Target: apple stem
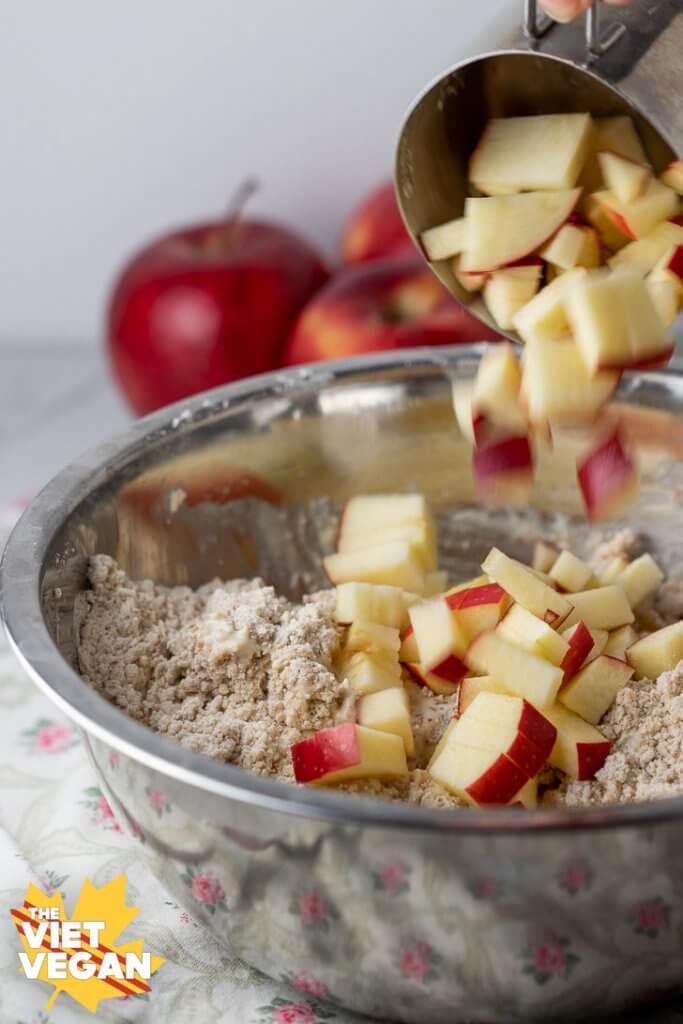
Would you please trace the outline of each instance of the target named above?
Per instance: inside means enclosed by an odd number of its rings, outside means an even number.
[[[251,177],[244,180],[235,190],[229,200],[221,234],[223,243],[226,247],[231,243],[246,204],[250,199],[260,188],[260,183],[257,178]]]

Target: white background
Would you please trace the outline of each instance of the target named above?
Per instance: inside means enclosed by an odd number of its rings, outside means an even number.
[[[390,173],[398,129],[407,106],[427,82],[463,54],[498,34],[501,17],[516,18],[522,0],[145,0],[21,0],[3,3],[0,51],[0,342],[93,342],[98,338],[108,285],[125,256],[147,238],[171,225],[221,212],[233,187],[248,174],[256,173],[264,184],[252,210],[293,222],[332,257],[345,216],[367,189]]]

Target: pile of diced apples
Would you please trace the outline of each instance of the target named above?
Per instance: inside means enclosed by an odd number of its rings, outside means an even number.
[[[407,776],[414,749],[407,677],[437,694],[453,695],[454,714],[430,760],[428,770],[433,780],[470,805],[506,804],[536,807],[538,775],[547,764],[577,780],[591,780],[609,755],[610,743],[597,727],[623,686],[635,675],[652,679],[683,660],[683,621],[641,637],[634,631],[635,611],[654,595],[664,575],[648,553],[632,561],[616,556],[597,577],[590,566],[570,552],[539,541],[530,567],[493,548],[482,564],[482,575],[452,588],[436,570],[436,530],[426,502],[421,495],[380,495],[351,498],[343,516],[337,551],[323,562],[336,591],[336,620],[346,629],[338,671],[357,696],[355,720],[321,731],[291,747],[296,781],[327,786],[359,779],[399,779]]]
[[[618,374],[603,372],[591,377],[586,370],[576,347],[566,342],[546,342],[525,349],[521,367],[509,343],[490,347],[480,361],[474,383],[456,381],[452,389],[455,415],[462,434],[472,445],[472,469],[478,499],[489,504],[527,504],[534,481],[534,447],[552,439],[552,428],[569,425],[593,426],[577,463],[577,480],[588,518],[594,521],[617,517],[638,497],[639,475],[637,463],[618,424],[610,423],[600,426],[599,413],[618,383]]]
[[[584,422],[598,413],[616,389],[623,371],[664,366],[672,356],[673,342],[669,327],[683,306],[683,162],[675,161],[657,178],[630,117],[592,118],[587,114],[556,114],[490,120],[469,162],[469,179],[476,194],[466,199],[464,217],[427,229],[420,239],[429,261],[450,260],[456,278],[467,292],[479,292],[492,318],[503,331],[514,330],[525,345],[520,398],[530,427],[545,430],[555,422]],[[520,462],[527,456],[522,442],[510,443],[502,458]],[[482,470],[490,473],[490,454]]]

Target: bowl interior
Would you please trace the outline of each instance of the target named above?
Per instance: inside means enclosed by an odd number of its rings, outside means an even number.
[[[645,116],[617,89],[595,74],[568,61],[537,52],[501,52],[485,55],[459,64],[426,90],[410,112],[403,127],[397,152],[396,177],[398,199],[407,228],[416,242],[423,231],[432,226],[463,215],[468,188],[468,160],[489,118],[550,113],[590,112],[597,117],[629,114],[633,119],[655,170],[661,171],[674,156],[671,147]],[[449,259],[431,264],[435,273],[452,293],[486,323],[497,329],[480,299],[465,291],[455,278]],[[516,338],[515,332],[506,332],[511,338]]]

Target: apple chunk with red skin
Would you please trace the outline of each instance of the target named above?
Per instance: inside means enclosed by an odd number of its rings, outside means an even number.
[[[594,647],[594,640],[590,630],[580,621],[574,627],[564,632],[563,637],[567,640],[568,648],[560,666],[564,671],[563,683],[568,682],[582,666]]]
[[[108,345],[115,377],[135,412],[142,415],[201,391],[279,366],[288,336],[296,317],[310,298],[327,281],[328,273],[314,250],[293,232],[275,224],[253,220],[238,220],[229,224],[217,221],[175,231],[145,247],[127,265],[115,283],[107,315]]]
[[[432,778],[450,792],[472,805],[498,805],[510,803],[528,781],[528,776],[511,760],[498,751],[447,742],[433,759],[428,770]]]
[[[467,231],[466,247],[460,262],[460,270],[478,274],[492,271],[519,261],[532,253],[548,240],[569,217],[580,195],[579,188],[555,192],[531,192],[493,197],[465,199],[465,212]]]
[[[479,586],[470,587],[447,593],[444,597],[445,603],[457,620],[458,627],[462,629],[469,643],[481,633],[496,626],[509,607],[511,599],[501,586],[495,583],[487,583]]]
[[[482,565],[482,570],[495,582],[499,583],[512,599],[554,628],[558,628],[569,615],[573,606],[564,596],[558,593],[536,576],[528,567],[506,555],[497,548],[492,548]]]
[[[362,264],[344,269],[309,302],[295,325],[287,343],[283,358],[284,366],[420,346],[432,346],[498,339],[498,334],[485,326],[450,295],[420,257],[407,260],[382,260]]]
[[[533,474],[534,458],[529,438],[526,434],[504,438],[476,446],[472,454],[472,465],[476,494],[480,500],[489,504],[523,504],[527,502],[533,485]]]
[[[319,731],[309,738],[293,745],[291,751],[295,780],[300,783],[327,785],[362,778],[399,778],[408,774],[404,742],[400,736],[350,723],[346,723]]]
[[[558,699],[565,706],[595,726],[613,703],[618,693],[632,677],[633,669],[629,664],[613,657],[601,655],[577,673],[560,691]]]
[[[419,663],[420,662],[404,662],[404,664],[417,684],[424,687],[441,696],[451,696],[459,693],[460,682],[451,682],[444,676],[440,676],[425,670]],[[453,671],[454,678],[458,677],[460,671]],[[448,671],[448,665],[445,670]]]
[[[631,239],[640,239],[649,233],[657,224],[675,216],[678,211],[679,201],[677,194],[655,179],[649,181],[643,195],[628,203],[622,201],[610,190],[593,193],[592,200],[602,206],[619,231]]]
[[[438,598],[412,606],[409,614],[422,670],[451,684],[457,684],[467,672],[467,667],[461,657],[467,647],[468,639],[467,635],[443,598]]]
[[[603,765],[611,749],[611,743],[595,728],[578,715],[557,703],[544,710],[544,714],[555,727],[557,732],[555,744],[547,759],[550,764],[578,781],[588,781],[593,779],[596,773]]]
[[[483,691],[473,701],[459,718],[449,742],[488,749],[502,753],[515,763],[529,778],[536,775],[542,768],[554,744],[556,737],[556,729],[539,711],[523,698]]]
[[[582,457],[577,466],[577,477],[588,517],[592,522],[617,516],[637,498],[639,491],[639,472],[636,464],[625,448],[621,434],[618,430],[601,441]]]

